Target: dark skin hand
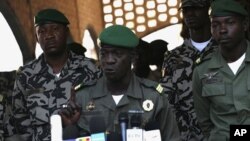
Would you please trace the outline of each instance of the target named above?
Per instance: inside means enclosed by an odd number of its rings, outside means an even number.
[[[59,113],[62,119],[63,126],[65,127],[71,125],[76,124],[80,117],[80,114],[81,110],[80,106],[75,103],[76,96],[75,92],[74,87],[72,87],[71,92],[71,96],[67,105],[67,107],[63,107],[60,111]]]

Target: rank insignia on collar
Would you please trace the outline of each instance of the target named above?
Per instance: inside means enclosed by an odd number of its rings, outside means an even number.
[[[143,106],[144,111],[148,111],[147,112],[151,111],[154,107],[154,102],[153,104],[152,100],[145,100],[143,103],[142,108]]]
[[[197,58],[199,59],[196,59],[195,63],[198,64],[201,62],[201,58]]]
[[[207,79],[211,79],[219,72],[212,72],[208,73],[203,75],[205,75]]]
[[[95,109],[95,105],[93,101],[90,101],[86,107],[87,112],[88,111],[91,111]]]

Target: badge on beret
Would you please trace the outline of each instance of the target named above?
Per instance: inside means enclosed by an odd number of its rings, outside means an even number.
[[[95,109],[95,105],[93,101],[90,101],[86,107],[87,112],[88,111],[91,111]]]
[[[144,111],[148,111],[148,112],[152,110],[154,106],[154,102],[153,104],[152,100],[145,100],[143,103],[142,108],[143,106]]]

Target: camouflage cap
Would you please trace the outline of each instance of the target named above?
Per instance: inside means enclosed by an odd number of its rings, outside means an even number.
[[[209,7],[210,5],[210,0],[181,0],[181,5],[179,9],[186,7]]]
[[[129,48],[135,48],[139,43],[139,39],[133,31],[132,31],[128,28],[124,26],[120,25],[113,25],[104,29],[99,36],[99,41],[100,39],[101,44],[105,44],[118,47]]]
[[[40,11],[39,11],[35,17],[34,20],[35,26],[37,26],[41,24],[43,24],[47,22],[52,22],[59,23],[64,25],[68,25],[69,23],[69,21],[63,13],[55,9],[45,9]]]
[[[215,0],[211,5],[211,16],[229,16],[237,14],[240,15],[244,16],[248,16],[248,12],[246,11],[242,5],[234,0]]]

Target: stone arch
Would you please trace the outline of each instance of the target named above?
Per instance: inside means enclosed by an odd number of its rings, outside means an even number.
[[[0,10],[8,23],[11,29],[12,30],[18,44],[21,51],[21,52],[23,59],[23,63],[25,64],[30,61],[34,59],[35,57],[34,53],[31,52],[29,48],[28,39],[27,39],[18,19],[13,11],[9,6],[5,0],[1,0],[0,3]]]

